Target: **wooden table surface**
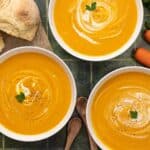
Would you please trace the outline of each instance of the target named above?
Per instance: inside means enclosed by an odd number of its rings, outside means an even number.
[[[65,61],[68,65],[72,71],[76,81],[77,85],[78,92],[78,96],[84,96],[88,97],[89,94],[91,90],[98,80],[100,79],[106,74],[115,69],[125,66],[133,66],[140,65],[131,57],[131,53],[133,49],[139,46],[150,48],[150,44],[149,46],[141,37],[141,34],[137,40],[126,53],[112,60],[103,62],[99,62],[95,63],[82,61],[66,53],[58,44],[53,37],[49,28],[47,13],[48,11],[49,0],[36,0],[41,12],[42,21],[45,28],[47,34],[52,45],[53,51]],[[43,141],[31,143],[26,143],[15,141],[4,136],[5,135],[0,135],[0,150],[63,150],[66,138],[66,127],[59,132],[59,133],[52,137]],[[79,135],[75,141],[72,147],[72,150],[89,150],[89,145],[86,132],[84,125]],[[146,20],[150,19],[150,12],[147,10],[145,10],[145,20]],[[73,116],[77,116],[77,112],[74,112]]]

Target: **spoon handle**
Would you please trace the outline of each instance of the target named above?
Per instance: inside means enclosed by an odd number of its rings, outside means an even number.
[[[87,130],[89,140],[90,144],[90,150],[98,150],[97,146],[93,140],[90,134],[87,126],[86,118],[83,114],[82,118]]]
[[[90,149],[93,150],[98,150],[97,146],[93,140],[89,133],[88,132],[88,136],[90,144]]]
[[[83,97],[79,97],[77,101],[77,107],[76,105],[77,110],[85,125],[87,130],[89,140],[90,144],[90,149],[93,150],[98,150],[98,148],[96,144],[93,140],[90,134],[87,126],[86,115],[86,110],[87,102],[87,98]]]
[[[72,144],[74,140],[78,134],[82,126],[82,122],[80,118],[76,117],[74,118],[73,118],[69,121],[68,126],[68,133],[65,149],[63,150],[70,150]]]

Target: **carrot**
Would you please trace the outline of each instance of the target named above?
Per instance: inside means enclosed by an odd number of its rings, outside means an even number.
[[[134,58],[139,62],[144,65],[150,68],[150,51],[148,49],[142,48],[137,48],[134,54]]]
[[[149,30],[145,30],[144,34],[144,38],[146,41],[150,43],[150,28]]]

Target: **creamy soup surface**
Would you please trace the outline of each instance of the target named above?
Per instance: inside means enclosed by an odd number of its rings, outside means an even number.
[[[97,136],[107,147],[113,150],[150,150],[150,75],[142,73],[132,72],[130,73],[125,73],[111,79],[104,84],[98,91],[94,98],[91,108],[91,115],[92,125]]]
[[[59,64],[52,59],[44,55],[35,53],[24,53],[22,54],[18,54],[8,59],[4,62],[0,64],[0,123],[7,128],[17,133],[26,134],[28,135],[33,134],[37,134],[48,131],[56,126],[63,118],[66,114],[70,105],[72,93],[69,78],[66,73]],[[22,92],[25,95],[21,95]],[[18,94],[20,97],[18,98]]]
[[[54,15],[54,22],[56,26],[56,29],[63,40],[70,47],[75,51],[81,54],[92,56],[102,56],[113,52],[122,47],[122,45],[126,43],[129,39],[134,31],[137,21],[137,8],[135,0],[55,0]]]

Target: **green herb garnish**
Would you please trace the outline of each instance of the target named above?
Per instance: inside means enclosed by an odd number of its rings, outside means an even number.
[[[96,8],[97,3],[96,2],[92,2],[94,3],[91,3],[91,6],[87,5],[86,6],[86,10],[90,11],[94,11]]]
[[[130,117],[133,119],[137,119],[138,115],[138,112],[136,111],[130,111]]]
[[[16,95],[16,98],[19,103],[23,103],[23,102],[25,99],[25,94],[22,92],[19,93],[21,94]]]

